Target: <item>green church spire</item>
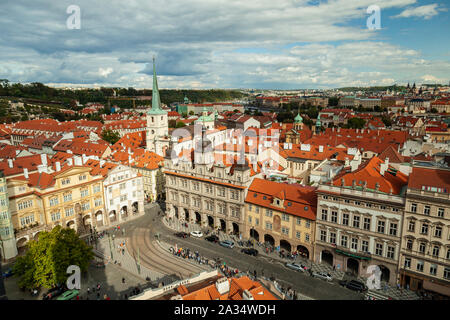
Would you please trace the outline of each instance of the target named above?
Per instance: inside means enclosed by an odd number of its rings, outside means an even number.
[[[161,104],[159,92],[158,87],[156,72],[155,63],[155,59],[153,56],[153,77],[152,98],[152,107],[148,114],[166,114],[166,112],[165,111],[161,109]]]

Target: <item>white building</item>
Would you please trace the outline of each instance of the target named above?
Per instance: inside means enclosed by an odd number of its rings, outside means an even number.
[[[130,167],[122,165],[119,165],[109,172],[103,183],[104,187],[105,208],[111,223],[119,221],[124,221],[131,217],[144,214],[144,202],[143,179],[141,175],[137,173]]]

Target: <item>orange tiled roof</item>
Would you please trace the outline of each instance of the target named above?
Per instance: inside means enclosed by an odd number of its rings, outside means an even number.
[[[429,191],[433,191],[445,193],[450,193],[450,170],[428,168],[414,167],[409,177],[408,188]],[[440,192],[437,188],[441,189]],[[430,189],[435,188],[437,189]]]
[[[189,293],[182,294],[183,300],[242,300],[243,292],[247,289],[252,295],[255,300],[277,300],[277,298],[260,284],[259,282],[251,280],[246,276],[238,278],[228,278],[229,284],[229,291],[221,295],[217,289],[214,283],[205,287]],[[183,289],[180,290],[184,291]]]
[[[408,184],[408,177],[404,174],[391,167],[381,175],[380,170],[380,165],[385,162],[376,156],[361,166],[355,172],[348,172],[348,169],[341,171],[341,173],[336,176],[332,183],[334,186],[342,186],[342,179],[344,179],[344,187],[351,187],[354,179],[357,187],[362,187],[365,181],[367,183],[366,188],[374,190],[376,187],[376,183],[379,183],[379,192],[389,193],[391,192],[396,195],[400,195],[403,191],[403,188]]]
[[[247,195],[245,202],[284,212],[293,215],[306,218],[312,220],[316,219],[317,196],[315,192],[316,188],[294,184],[281,183],[267,180],[255,178],[250,186]],[[278,197],[282,197],[285,199],[283,207],[280,207],[273,205],[273,200]]]

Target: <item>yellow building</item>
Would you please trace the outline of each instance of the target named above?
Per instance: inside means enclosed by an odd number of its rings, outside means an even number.
[[[315,188],[297,185],[281,183],[260,179],[254,179],[248,190],[248,192],[245,202],[245,234],[249,237],[261,242],[267,243],[274,248],[279,247],[289,253],[297,251],[302,255],[308,258],[313,257],[313,247],[315,224],[317,199],[315,193]]]
[[[54,226],[59,225],[72,228],[81,233],[90,232],[91,228],[108,223],[104,208],[103,177],[100,173],[93,175],[92,168],[79,165],[67,166],[63,168],[57,163],[54,172],[47,173],[43,170],[29,174],[26,169],[23,175],[8,179],[8,190],[12,220],[16,235],[17,245],[19,249],[32,239],[36,239],[39,233],[44,230],[51,230]]]

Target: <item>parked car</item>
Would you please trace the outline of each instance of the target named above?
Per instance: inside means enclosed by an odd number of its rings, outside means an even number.
[[[50,289],[45,293],[43,294],[42,299],[45,300],[50,300],[62,294],[66,291],[66,289],[64,285],[59,285]]]
[[[362,292],[367,291],[367,286],[363,283],[359,281],[355,280],[349,280],[351,281],[344,280],[342,280],[338,283],[342,286],[355,291]]]
[[[181,238],[186,238],[190,236],[188,233],[184,232],[177,232],[179,233],[175,233],[174,235]]]
[[[298,271],[303,272],[307,271],[307,267],[301,264],[297,263],[286,263],[285,266],[293,270],[294,270]]]
[[[205,240],[208,240],[206,241],[217,243],[219,241],[219,237],[215,235],[211,235],[205,238]]]
[[[246,254],[255,256],[255,258],[258,254],[258,250],[253,248],[243,248],[241,251],[241,252]]]
[[[320,279],[328,281],[332,281],[333,280],[332,276],[328,273],[322,272],[313,272],[312,275],[314,277],[320,278]]]
[[[203,233],[200,231],[192,231],[190,234],[191,236],[200,238],[203,237]]]
[[[13,272],[12,268],[8,268],[7,270],[2,273],[2,277],[5,278],[7,278],[13,276]]]
[[[79,293],[79,291],[75,289],[74,290],[70,290],[65,292],[56,299],[58,300],[71,300],[76,297]]]
[[[223,240],[225,241],[221,241],[218,243],[222,246],[229,248],[233,248],[234,246],[234,242],[229,240]]]

